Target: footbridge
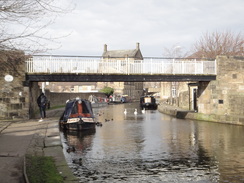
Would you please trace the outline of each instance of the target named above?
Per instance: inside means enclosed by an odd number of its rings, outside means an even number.
[[[210,81],[216,79],[216,60],[213,61],[209,60],[187,59],[159,58],[144,58],[144,60],[136,60],[128,58],[113,58],[66,56],[62,56],[58,55],[54,56],[41,55],[37,55],[29,58],[26,62],[26,82],[42,82],[46,81],[55,82],[124,82],[162,82],[166,81],[170,82],[177,81]]]

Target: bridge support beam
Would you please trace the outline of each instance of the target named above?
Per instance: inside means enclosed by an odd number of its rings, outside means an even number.
[[[48,82],[46,81],[53,82],[178,82],[197,81],[208,81],[215,80],[217,76],[213,75],[112,75],[106,74],[108,75],[88,74],[28,74],[30,75],[26,75],[26,80],[29,82],[35,81],[42,82]]]

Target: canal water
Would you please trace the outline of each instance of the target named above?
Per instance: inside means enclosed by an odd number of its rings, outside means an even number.
[[[141,111],[138,103],[111,105],[107,107],[94,109],[97,121],[102,123],[102,126],[97,126],[95,132],[61,132],[65,157],[71,169],[81,182],[168,182],[244,182],[244,127],[231,125],[189,120],[185,120],[177,119],[154,110]],[[137,108],[137,114],[134,113]],[[127,113],[124,112],[126,108]]]

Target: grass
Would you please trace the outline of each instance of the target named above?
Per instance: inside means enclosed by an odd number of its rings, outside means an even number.
[[[65,105],[56,105],[58,106],[53,106],[48,109],[47,107],[46,110],[46,111],[55,110],[53,109],[58,109],[65,108]],[[39,107],[36,111],[35,109],[34,116],[36,117],[41,114],[40,113]]]
[[[64,183],[63,178],[59,173],[55,165],[54,159],[52,157],[38,156],[32,156],[28,155],[27,157],[26,155],[26,172],[30,183]]]
[[[56,105],[58,106],[54,106],[50,107],[51,108],[46,110],[51,110],[55,109],[64,108],[66,106],[64,105]]]

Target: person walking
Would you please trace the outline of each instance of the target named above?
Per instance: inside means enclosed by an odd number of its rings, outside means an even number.
[[[37,97],[37,101],[38,107],[39,105],[41,120],[40,118],[39,122],[43,121],[43,120],[46,116],[46,107],[48,100],[47,102],[47,97],[45,96],[43,92],[42,92],[38,98]]]

